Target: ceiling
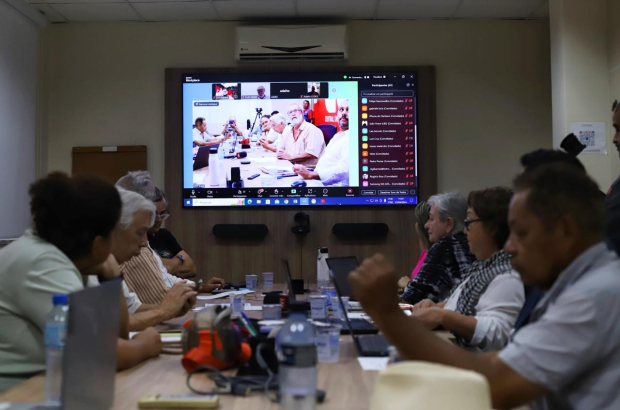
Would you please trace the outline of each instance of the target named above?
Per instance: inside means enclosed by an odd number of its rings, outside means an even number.
[[[37,9],[52,23],[81,22],[120,22],[125,21],[148,22],[179,21],[278,21],[285,17],[285,23],[294,23],[309,19],[354,20],[373,20],[458,19],[515,19],[524,20],[549,18],[549,7],[548,0],[194,0],[23,0]]]

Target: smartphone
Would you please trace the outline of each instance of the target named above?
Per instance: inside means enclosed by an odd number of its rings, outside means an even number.
[[[195,287],[195,291],[199,291],[201,286],[203,283],[203,279],[199,279],[196,283]]]

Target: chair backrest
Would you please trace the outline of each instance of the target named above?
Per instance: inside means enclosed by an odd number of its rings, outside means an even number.
[[[443,365],[417,361],[394,363],[380,373],[376,381],[370,405],[370,410],[413,409],[435,408],[445,410],[491,410],[491,400],[488,382],[482,375],[474,372]]]
[[[324,136],[324,140],[326,145],[328,145],[332,138],[333,138],[337,131],[337,127],[335,125],[329,124],[324,124],[316,126],[322,131],[322,132]]]

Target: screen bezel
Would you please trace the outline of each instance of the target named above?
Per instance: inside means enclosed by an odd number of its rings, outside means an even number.
[[[255,212],[259,209],[272,210],[277,208],[308,209],[328,209],[340,208],[382,210],[409,208],[414,208],[415,204],[397,204],[375,205],[370,204],[348,205],[296,205],[232,206],[225,206],[185,207],[183,201],[183,150],[183,126],[182,122],[183,110],[182,80],[186,74],[215,74],[220,73],[246,75],[261,73],[267,74],[296,72],[319,73],[407,73],[416,72],[418,84],[417,83],[418,168],[418,202],[437,192],[437,161],[435,68],[431,66],[388,66],[362,67],[339,65],[327,65],[316,66],[317,63],[310,63],[306,66],[275,67],[271,65],[258,67],[186,68],[166,69],[166,169],[178,168],[172,172],[166,172],[166,184],[171,194],[170,202],[175,201],[183,209],[231,209],[238,210],[250,208]]]

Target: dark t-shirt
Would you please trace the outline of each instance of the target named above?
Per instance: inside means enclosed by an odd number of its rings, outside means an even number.
[[[606,201],[608,212],[607,238],[607,242],[616,252],[620,254],[620,177],[613,184],[607,196]]]
[[[149,244],[153,250],[155,250],[160,257],[170,259],[176,255],[183,250],[183,249],[177,241],[175,237],[165,228],[160,228],[156,233],[148,235]]]

